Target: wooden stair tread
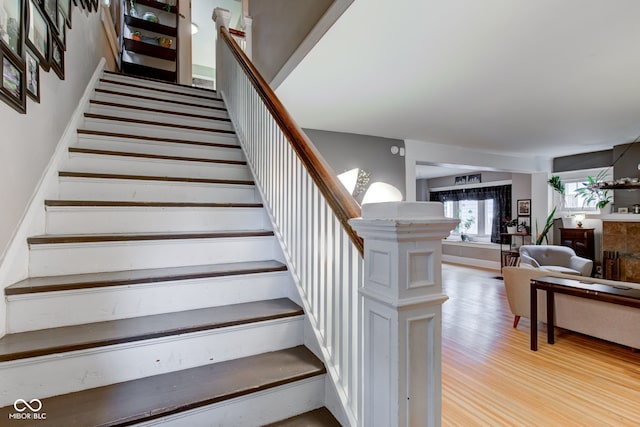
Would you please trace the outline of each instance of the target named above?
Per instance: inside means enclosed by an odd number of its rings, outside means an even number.
[[[204,93],[213,94],[215,95],[217,92],[215,90],[182,84],[177,83],[173,83],[146,77],[138,76],[133,76],[107,70],[104,70],[104,74],[109,75],[115,75],[128,77],[141,80],[146,81],[154,82],[173,86],[186,88],[204,92]],[[162,3],[163,6],[166,6],[166,3]]]
[[[178,177],[157,176],[139,175],[117,174],[95,173],[81,172],[59,171],[59,177],[83,178],[102,179],[138,180],[147,181],[183,182],[193,183],[214,184],[249,185],[254,185],[254,181],[244,180],[234,180],[218,179],[200,178]]]
[[[129,286],[142,284],[186,280],[241,275],[286,271],[287,267],[279,262],[271,260],[267,261],[243,262],[169,268],[147,269],[97,273],[29,278],[5,288],[5,296],[72,290],[110,287],[117,286]]]
[[[42,399],[43,409],[47,415],[47,421],[62,426],[121,426],[158,418],[301,380],[327,373],[322,362],[303,346],[266,353],[145,378],[48,398]],[[16,412],[12,405],[0,409],[0,417],[8,418],[8,413]],[[50,425],[43,421],[39,421],[38,425]]]
[[[149,136],[137,135],[122,133],[117,133],[104,131],[84,129],[78,129],[77,132],[80,135],[89,135],[118,138],[144,140],[145,141],[152,141],[172,143],[205,146],[214,148],[219,148],[242,149],[239,145],[228,144],[209,142],[194,141],[174,138],[168,138]]]
[[[253,237],[274,236],[273,231],[267,230],[246,230],[242,231],[193,232],[163,233],[119,233],[97,234],[69,234],[32,236],[27,239],[29,245],[42,244],[84,243],[118,242],[137,241],[168,240],[204,239],[221,238],[234,238]]]
[[[322,407],[287,419],[266,425],[263,427],[341,427],[341,425],[326,407]]]
[[[137,106],[119,103],[96,100],[89,100],[90,104],[104,106],[141,111],[180,116],[205,120],[220,121],[227,122],[231,122],[231,119],[227,118],[221,118],[215,117],[199,114],[187,113],[162,109],[146,107]]]
[[[71,153],[86,154],[91,154],[108,156],[131,157],[148,159],[194,162],[217,164],[242,165],[247,165],[246,161],[234,160],[227,160],[191,157],[175,156],[141,153],[117,151],[110,150],[92,149],[77,147],[69,147],[68,151]]]
[[[123,92],[115,91],[106,89],[96,88],[95,92],[99,94],[100,93],[111,95],[123,96],[128,97],[133,97],[137,99],[147,100],[151,101],[164,102],[172,104],[215,110],[224,111],[228,110],[224,107],[204,105],[193,103],[183,102],[185,101],[170,100],[154,97],[144,95],[134,94],[136,95]]]
[[[183,334],[288,317],[303,315],[303,309],[287,298],[276,299],[177,312],[71,326],[60,327],[5,335],[0,341],[0,362],[93,348]]]
[[[102,78],[100,80],[101,83],[106,83],[119,85],[129,87],[154,91],[176,95],[208,100],[220,102],[223,101],[216,97],[214,93],[210,94],[214,96],[208,96],[200,94],[193,94],[170,90],[169,89],[157,88],[125,82],[124,82]]]
[[[102,201],[82,200],[45,200],[45,206],[54,207],[141,207],[176,208],[180,207],[189,208],[263,208],[263,203],[211,203],[189,202],[158,202],[136,201],[110,201],[106,200]]]
[[[215,133],[231,134],[235,134],[234,130],[219,129],[195,126],[187,125],[175,124],[163,122],[122,117],[90,113],[84,113],[85,118],[104,120],[114,121],[137,124],[167,127],[192,131],[199,131]]]

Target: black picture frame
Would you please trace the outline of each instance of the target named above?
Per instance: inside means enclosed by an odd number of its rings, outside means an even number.
[[[25,54],[25,71],[26,75],[25,77],[26,81],[25,86],[28,96],[36,102],[40,103],[40,67],[38,58],[30,49],[26,49]]]
[[[516,212],[518,217],[527,217],[531,216],[531,199],[519,199],[518,201],[517,199]]]
[[[24,27],[25,19],[25,0],[2,0],[0,3],[0,43],[4,45],[17,57],[22,58],[23,54],[23,43],[25,31]]]
[[[66,25],[68,29],[72,29],[72,20],[73,4],[71,0],[58,0],[58,6],[59,10],[63,13],[65,20]]]
[[[58,9],[57,14],[57,30],[55,34],[63,49],[66,51],[66,20],[64,15],[60,9]]]
[[[51,39],[51,44],[50,65],[51,67],[61,80],[65,80],[64,65],[64,61],[65,51],[57,37]]]
[[[0,42],[0,98],[17,111],[21,113],[26,113],[25,74],[24,63],[21,58],[14,54],[9,47]]]
[[[44,14],[41,9],[40,5],[34,0],[29,0],[29,6],[27,16],[27,27],[25,42],[28,48],[36,55],[43,70],[49,71],[49,53],[51,44],[50,29]]]
[[[57,20],[58,0],[42,0],[41,6],[45,16],[49,22],[57,31]]]

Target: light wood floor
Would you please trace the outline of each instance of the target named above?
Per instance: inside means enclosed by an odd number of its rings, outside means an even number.
[[[530,321],[522,318],[517,329],[512,328],[513,318],[508,306],[502,281],[495,278],[498,273],[443,264],[443,287],[450,298],[443,306],[443,363],[442,422],[444,426],[640,426],[640,353],[633,353],[626,347],[556,328],[556,342],[553,346],[546,343],[546,327],[539,323],[539,349],[537,353],[529,350]]]

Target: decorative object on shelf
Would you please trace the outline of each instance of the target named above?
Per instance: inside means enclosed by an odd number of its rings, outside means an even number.
[[[640,214],[640,204],[634,204],[632,207],[632,213],[635,214]]]
[[[148,21],[154,23],[158,23],[159,21],[158,17],[153,13],[151,12],[146,12],[142,17],[143,20]]]
[[[167,48],[171,48],[172,44],[172,39],[164,37],[161,37],[158,39],[160,46]]]
[[[628,208],[626,207],[620,207],[617,209],[617,213],[624,214],[628,214]]]
[[[582,222],[585,218],[585,214],[580,213],[574,215],[574,219],[576,220],[576,224],[578,228],[582,228],[583,227],[583,223]]]
[[[481,183],[481,174],[470,174],[472,175],[468,175],[455,177],[454,182],[455,185],[459,185],[476,184]]]
[[[142,36],[140,32],[141,31],[134,31],[131,35],[132,40],[141,41],[142,41]]]
[[[517,234],[518,232],[518,219],[516,218],[510,219],[512,220],[506,219],[505,225],[506,227],[506,232],[509,234]]]

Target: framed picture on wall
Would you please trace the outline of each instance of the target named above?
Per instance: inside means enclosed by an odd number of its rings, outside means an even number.
[[[517,216],[531,216],[531,200],[529,199],[519,199],[521,200],[517,200]]]
[[[62,13],[65,19],[66,26],[70,29],[71,29],[72,4],[71,0],[58,0],[58,8]]]
[[[22,58],[22,51],[24,28],[23,24],[24,20],[24,7],[23,0],[0,0],[0,41],[12,51],[17,57]]]
[[[48,72],[49,56],[49,48],[50,42],[49,31],[49,27],[41,9],[34,0],[30,0],[29,3],[28,23],[26,44],[38,58],[40,65]]]
[[[26,85],[27,95],[35,101],[39,103],[40,101],[40,69],[37,57],[27,48],[25,58]]]
[[[57,37],[63,49],[66,50],[66,23],[64,15],[60,9],[58,9],[57,18]]]
[[[51,49],[51,59],[50,63],[52,68],[61,80],[65,80],[64,73],[64,50],[61,45],[57,38],[52,38]]]
[[[21,59],[12,53],[8,47],[3,44],[0,48],[0,98],[20,113],[26,113],[25,77],[24,64]]]

